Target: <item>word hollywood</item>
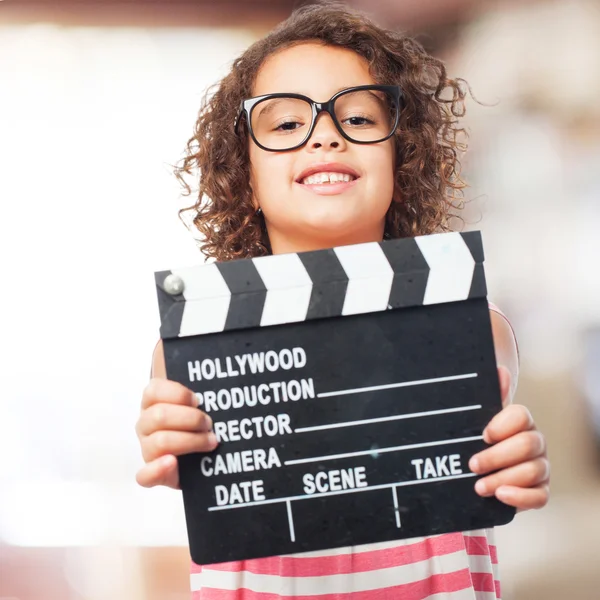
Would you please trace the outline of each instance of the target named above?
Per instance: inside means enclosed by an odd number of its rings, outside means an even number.
[[[236,355],[233,358],[229,356],[225,357],[224,365],[219,358],[212,359],[208,358],[202,360],[188,361],[189,378],[191,382],[232,377],[263,373],[267,371],[274,372],[280,369],[287,370],[303,368],[306,364],[306,353],[303,348],[282,349],[278,352],[272,350],[248,354]]]

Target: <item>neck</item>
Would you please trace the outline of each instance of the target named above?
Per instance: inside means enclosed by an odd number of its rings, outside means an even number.
[[[294,253],[326,249],[338,246],[344,246],[363,243],[383,241],[384,223],[375,230],[355,232],[344,236],[321,237],[294,236],[279,234],[279,232],[269,231],[269,237],[273,254]]]

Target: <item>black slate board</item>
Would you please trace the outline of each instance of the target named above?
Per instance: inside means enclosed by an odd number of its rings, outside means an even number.
[[[245,325],[214,333],[163,336],[168,378],[183,383],[197,393],[202,407],[212,417],[222,442],[214,453],[180,456],[179,465],[191,554],[195,563],[208,564],[488,527],[508,523],[516,511],[493,498],[481,498],[473,490],[476,478],[468,469],[468,458],[486,446],[480,435],[501,404],[488,306],[480,258],[473,270],[473,281],[464,300],[326,318],[261,327]],[[264,359],[263,372],[251,373],[250,362],[257,368]],[[237,300],[236,311],[243,313],[243,303]],[[479,280],[479,292],[473,293],[474,281]],[[401,269],[394,267],[396,282]]]

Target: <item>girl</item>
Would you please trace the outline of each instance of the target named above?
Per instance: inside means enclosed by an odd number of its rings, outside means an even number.
[[[178,176],[200,169],[199,192],[194,211],[194,224],[202,235],[204,255],[220,260],[310,250],[449,230],[450,212],[463,185],[458,175],[458,117],[463,115],[464,92],[461,80],[448,80],[444,66],[410,38],[380,28],[361,15],[334,3],[301,8],[269,35],[246,50],[203,107]],[[215,565],[193,565],[191,583],[195,600],[228,599],[275,600],[281,598],[359,599],[482,600],[500,598],[496,552],[491,529]],[[491,446],[472,458],[469,467],[478,474],[493,473],[479,480],[474,489],[483,496],[492,496],[519,509],[540,508],[548,501],[549,468],[543,436],[537,432],[527,408],[510,404],[517,380],[518,364],[515,338],[507,321],[493,306],[491,316],[504,408],[487,426],[483,437]],[[166,380],[162,347],[159,343],[153,357],[153,378],[144,391],[137,431],[146,465],[136,475],[139,485],[178,487],[177,455],[214,450],[217,443],[210,418],[196,407],[191,391],[177,383]]]

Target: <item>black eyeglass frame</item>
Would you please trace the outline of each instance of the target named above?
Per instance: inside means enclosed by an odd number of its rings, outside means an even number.
[[[237,134],[242,117],[245,117],[251,138],[258,147],[268,152],[283,152],[295,150],[305,145],[312,135],[316,126],[317,117],[324,112],[328,113],[340,134],[349,142],[363,145],[380,143],[392,137],[396,131],[399,123],[401,109],[404,103],[402,89],[397,85],[377,85],[373,84],[351,87],[338,92],[328,101],[323,103],[317,102],[304,95],[291,93],[276,93],[264,95],[243,100],[234,123],[234,130]],[[312,121],[308,133],[301,143],[289,148],[281,149],[274,149],[266,147],[257,140],[253,130],[251,120],[252,112],[257,105],[266,99],[287,98],[305,100],[312,108]],[[338,121],[334,109],[336,100],[346,94],[364,90],[382,91],[390,95],[396,103],[396,119],[389,135],[374,141],[358,141],[349,136]]]

